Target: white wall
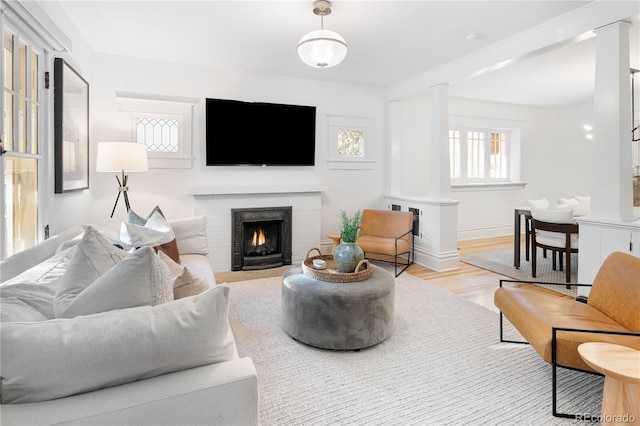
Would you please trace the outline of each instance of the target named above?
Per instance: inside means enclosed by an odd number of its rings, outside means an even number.
[[[328,191],[322,195],[322,235],[339,229],[338,213],[341,208],[348,211],[382,206],[382,194],[391,177],[386,175],[389,148],[385,139],[387,122],[385,93],[373,88],[247,73],[228,72],[167,62],[158,62],[93,53],[53,2],[42,2],[43,7],[73,41],[73,52],[61,54],[90,83],[90,191],[50,196],[48,215],[53,233],[77,222],[100,222],[108,218],[116,195],[116,182],[112,173],[94,173],[96,148],[98,141],[125,140],[117,119],[116,92],[132,92],[154,96],[183,97],[199,100],[209,97],[314,105],[318,107],[316,168],[204,167],[204,128],[202,117],[197,117],[194,129],[193,153],[196,158],[192,169],[153,169],[145,173],[131,174],[129,183],[132,208],[143,214],[159,204],[170,218],[193,214],[194,202],[188,188],[214,185],[307,183],[327,185]],[[583,124],[591,120],[593,105],[585,105],[559,110],[551,110],[450,99],[450,121],[504,123],[522,125],[522,180],[526,185],[525,189],[481,191],[456,190],[452,195],[461,202],[458,209],[458,234],[461,239],[512,233],[513,207],[523,204],[527,198],[555,198],[589,194],[589,170],[591,166],[591,145],[584,137]],[[400,180],[403,194],[426,196],[428,183],[428,97],[415,97],[401,100],[402,175]],[[372,140],[374,165],[372,170],[331,170],[326,164],[328,149],[327,114],[373,118],[377,124]],[[124,216],[124,206],[118,205],[116,220]]]
[[[92,219],[92,213],[90,207],[93,202],[92,191],[79,191],[60,194],[54,194],[54,138],[53,85],[52,88],[46,91],[46,96],[49,110],[46,119],[45,131],[47,135],[44,151],[49,175],[45,180],[46,202],[44,217],[44,225],[48,224],[52,235],[69,227],[81,223],[90,223]],[[40,5],[71,41],[73,48],[73,52],[55,52],[55,57],[61,57],[77,72],[84,78],[91,82],[92,76],[92,51],[81,36],[77,32],[74,26],[60,10],[58,5],[53,2],[41,2]],[[53,56],[48,65],[48,70],[53,75]],[[90,187],[94,184],[90,178]]]
[[[372,88],[324,83],[315,81],[246,73],[226,73],[218,70],[172,63],[166,63],[102,54],[94,54],[94,74],[91,82],[92,134],[91,170],[95,169],[95,146],[100,141],[129,140],[126,129],[120,128],[116,103],[116,92],[129,92],[154,96],[193,98],[200,103],[207,97],[308,105],[317,106],[316,167],[205,167],[204,123],[202,115],[197,116],[194,125],[193,154],[195,158],[193,169],[152,169],[148,172],[130,174],[129,179],[131,208],[143,215],[158,204],[168,217],[175,218],[193,214],[194,202],[188,188],[212,186],[300,184],[327,185],[328,191],[322,195],[322,234],[338,231],[338,213],[340,209],[352,210],[380,206],[384,180],[383,136],[384,132],[384,104],[380,91]],[[328,144],[327,115],[338,115],[373,118],[377,125],[368,140],[375,163],[373,170],[330,170],[327,165]],[[97,222],[106,219],[111,211],[116,194],[116,181],[112,173],[93,173],[91,177],[94,196],[94,217]],[[124,206],[118,205],[114,218],[125,216]]]
[[[456,99],[449,99],[449,125],[462,125],[521,129],[521,181],[526,184],[523,188],[455,188],[451,196],[460,202],[458,206],[458,239],[463,240],[513,234],[513,208],[525,205],[527,199],[548,198],[553,205],[558,197],[569,198],[575,195],[589,195],[592,143],[585,138],[584,124],[591,121],[594,107],[590,104],[560,109],[549,109]],[[428,180],[428,159],[429,97],[415,97],[400,101],[400,126],[402,162],[401,194],[409,196],[426,196]]]

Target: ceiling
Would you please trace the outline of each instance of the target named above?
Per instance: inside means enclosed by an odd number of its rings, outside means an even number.
[[[324,28],[336,31],[346,39],[349,48],[346,59],[336,67],[316,70],[302,63],[296,52],[297,41],[308,32],[320,28],[320,18],[312,13],[313,1],[301,0],[275,1],[214,0],[184,1],[157,0],[125,1],[74,0],[58,2],[94,51],[105,53],[212,67],[218,69],[237,70],[387,88],[513,36],[551,19],[583,7],[592,1],[524,0],[500,1],[404,1],[334,0],[332,13],[324,18]],[[540,106],[563,106],[588,102],[593,99],[594,40],[590,39],[513,64],[504,68],[451,86],[449,95],[501,102]],[[631,65],[640,68],[638,19],[631,26]]]

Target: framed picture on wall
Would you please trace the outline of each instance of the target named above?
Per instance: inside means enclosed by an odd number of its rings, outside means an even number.
[[[80,75],[61,58],[55,58],[54,63],[54,134],[55,156],[55,193],[60,193],[88,189],[89,185],[89,85]]]

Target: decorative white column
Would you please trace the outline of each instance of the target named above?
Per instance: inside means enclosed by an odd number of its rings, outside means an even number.
[[[626,22],[616,22],[609,25],[596,29],[596,49],[594,129],[594,145],[591,190],[591,217],[619,221],[628,221],[633,219],[631,139],[631,115],[629,33],[630,24]]]
[[[429,174],[428,193],[430,197],[438,199],[450,199],[451,195],[450,184],[450,171],[449,150],[448,133],[449,129],[448,116],[448,84],[439,84],[430,89],[431,108],[430,133]]]
[[[593,164],[591,175],[591,209],[589,215],[578,219],[580,239],[578,258],[578,283],[591,283],[604,260],[611,252],[618,251],[640,256],[640,222],[633,214],[631,143],[631,112],[629,34],[630,23],[619,21],[596,29],[596,57],[594,103],[594,137]],[[579,287],[578,294],[588,294],[588,289]]]
[[[388,127],[388,136],[390,143],[390,150],[388,153],[390,160],[387,164],[387,171],[388,192],[393,193],[401,193],[402,189],[402,176],[400,128],[400,103],[397,101],[390,101],[388,104],[389,111],[388,115],[390,124]]]
[[[449,131],[448,112],[448,84],[438,84],[430,89],[431,110],[429,137],[429,158],[428,165],[429,169],[428,196],[424,206],[422,222],[430,238],[424,242],[424,251],[428,260],[427,266],[437,271],[451,270],[459,268],[459,254],[457,250],[457,209],[458,201],[451,198],[449,148],[448,135]]]

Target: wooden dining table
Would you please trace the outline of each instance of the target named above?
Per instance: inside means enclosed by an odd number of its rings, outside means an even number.
[[[524,216],[525,222],[525,243],[526,259],[529,260],[530,240],[529,225],[531,217],[531,212],[530,207],[518,207],[514,209],[514,267],[519,269],[520,265],[521,249],[521,237],[522,219]]]

